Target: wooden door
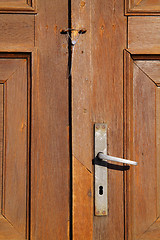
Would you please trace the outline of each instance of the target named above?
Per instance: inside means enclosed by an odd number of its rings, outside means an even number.
[[[0,219],[0,239],[5,240],[32,239],[36,240],[45,239],[49,240],[58,239],[69,239],[70,214],[69,211],[69,184],[70,180],[69,165],[69,148],[68,83],[68,43],[63,35],[60,34],[60,29],[68,27],[68,20],[67,16],[68,8],[68,1],[15,0],[0,0],[0,197],[1,214]]]
[[[159,88],[160,32],[160,4],[159,0],[152,1],[148,0],[113,0],[109,1],[99,0],[52,1],[48,0],[0,0],[0,167],[0,188],[1,194],[0,239],[7,240],[19,239],[44,240],[62,239],[129,240],[158,239],[160,234],[159,227],[160,196],[159,192],[159,133],[160,129],[159,122],[160,113],[159,104],[160,97]],[[116,164],[109,165],[108,172],[108,215],[104,217],[94,217],[94,167],[92,161],[94,157],[94,123],[107,123],[107,130],[108,140],[107,144],[108,154],[119,157],[125,157],[138,162],[138,166],[127,169]],[[65,35],[61,33],[71,34],[72,44]]]
[[[142,240],[160,239],[160,223],[159,218],[160,204],[159,173],[160,169],[159,148],[160,95],[159,91],[160,59],[160,1],[131,0],[95,1],[83,1],[77,0],[72,3],[72,29],[86,28],[86,33],[80,36],[79,40],[73,48],[72,53],[72,138],[73,145],[72,154],[73,177],[72,179],[73,189],[72,207],[73,211],[73,239],[116,240]],[[92,160],[94,156],[94,123],[106,123],[108,136],[107,147],[109,155],[130,159],[138,162],[138,166],[127,169],[114,163],[107,168],[108,174],[108,216],[94,216],[94,168]],[[75,31],[72,38],[75,39]]]
[[[124,134],[125,156],[138,162],[138,167],[132,168],[125,174],[126,212],[126,235],[127,239],[145,239],[147,240],[160,238],[160,223],[159,219],[160,209],[160,201],[159,176],[160,172],[159,161],[159,138],[160,130],[159,125],[160,117],[159,106],[160,102],[159,87],[160,62],[158,46],[159,42],[159,34],[157,31],[159,24],[159,17],[149,16],[151,17],[139,17],[130,17],[128,22],[129,36],[128,34],[129,49],[124,52],[125,71],[124,86],[124,117],[125,127]],[[160,7],[157,2],[157,8]]]

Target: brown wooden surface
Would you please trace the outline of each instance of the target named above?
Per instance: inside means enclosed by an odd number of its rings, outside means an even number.
[[[77,0],[72,2],[72,21],[74,29],[82,29],[84,28],[88,31],[84,34],[79,36],[78,32],[72,32],[72,39],[75,40],[79,38],[77,43],[72,50],[72,99],[73,105],[72,118],[73,124],[72,128],[73,138],[72,136],[73,144],[73,156],[78,160],[88,169],[92,171],[93,145],[93,129],[91,109],[92,101],[92,87],[91,70],[92,68],[90,60],[91,56],[91,20],[91,1],[86,2],[84,1]]]
[[[3,159],[3,116],[4,118],[3,109],[4,111],[3,104],[4,106],[3,101],[4,98],[3,93],[3,84],[0,84],[0,206],[2,206],[2,190],[3,192],[2,183],[2,179],[3,171],[2,167]]]
[[[156,88],[156,150],[157,166],[157,191],[158,189],[157,194],[157,215],[160,216],[160,120],[159,122],[160,116],[160,88],[158,88],[160,87]]]
[[[154,83],[134,64],[133,75],[133,132],[133,159],[138,162],[138,168],[132,169],[132,181],[131,185],[132,189],[132,197],[133,205],[132,216],[134,219],[134,236],[138,237],[140,235],[147,230],[150,225],[156,220],[157,216],[157,173],[156,166],[157,168],[156,157],[156,114],[155,110],[156,106],[156,87]]]
[[[0,0],[0,12],[3,13],[7,13],[5,12],[10,13],[34,13],[36,10],[36,0],[7,0],[3,1],[5,0]]]
[[[133,61],[127,52],[126,64],[127,80],[125,84],[125,97],[126,95],[125,105],[127,110],[126,117],[127,134],[125,140],[127,154],[125,157],[138,162],[138,167],[136,168],[132,167],[127,175],[126,190],[126,207],[127,205],[126,214],[126,237],[128,234],[128,239],[140,239],[138,238],[144,234],[155,221],[159,215],[159,171],[158,173],[159,165],[158,161],[159,143],[159,106],[159,90],[154,81],[148,77],[146,73],[142,70],[139,65],[142,65],[142,60]],[[147,61],[145,58],[143,66],[151,67],[154,73],[153,61],[149,61],[149,55]],[[150,66],[145,64],[148,60],[151,64]],[[155,72],[157,68],[155,64]],[[150,70],[146,68],[146,72]],[[153,240],[154,238],[154,232],[153,234]]]
[[[158,86],[160,85],[160,60],[141,60],[143,61],[137,60],[139,61],[135,61],[135,62],[137,65],[149,78]]]
[[[138,139],[134,136],[133,128],[135,122],[132,121],[133,115],[139,111],[134,109],[137,103],[137,109],[142,112],[141,95],[136,96],[135,91],[139,93],[141,89],[128,85],[130,97],[126,105],[129,110],[124,117],[129,119],[124,127],[128,129],[128,135],[123,134],[123,51],[126,47],[135,54],[157,54],[160,50],[159,17],[128,17],[128,36],[127,32],[127,19],[124,15],[124,0],[101,1],[84,1],[78,0],[72,1],[72,27],[79,30],[85,28],[87,33],[80,35],[78,42],[72,49],[72,96],[68,96],[68,43],[67,36],[60,34],[60,29],[68,29],[68,1],[37,0],[37,15],[15,13],[34,13],[36,7],[33,1],[28,3],[24,0],[0,1],[0,12],[13,14],[0,14],[0,52],[31,52],[32,75],[31,144],[31,166],[27,165],[31,172],[31,240],[51,239],[68,239],[70,222],[70,180],[69,143],[72,136],[68,137],[69,129],[69,114],[72,114],[73,188],[73,238],[78,239],[102,239],[124,240],[123,171],[116,169],[108,169],[109,175],[108,179],[109,213],[108,217],[93,217],[93,170],[92,161],[94,154],[93,126],[95,122],[106,122],[108,127],[108,154],[123,158],[123,149],[129,149],[127,157],[131,157],[135,146],[128,142],[128,138],[137,141],[142,137],[139,149],[143,148],[145,137],[150,145],[155,145],[158,150],[159,129],[158,120],[159,112],[152,109],[158,109],[158,89],[152,81],[141,87],[151,95],[150,100],[145,98],[146,104],[145,108],[154,113],[148,118],[146,110],[143,117],[149,125],[148,132],[144,132],[143,137],[140,134],[140,114],[137,119]],[[144,177],[141,164],[139,168],[131,168],[130,172],[136,174],[140,185],[144,185],[144,189],[139,193],[130,181],[134,182],[134,174],[128,174],[126,200],[131,189],[131,197],[127,203],[135,211],[125,224],[134,228],[126,231],[130,239],[132,233],[137,234],[153,222],[159,211],[158,174],[159,165],[155,167],[158,157],[152,147],[153,163],[151,169],[148,157],[143,171],[151,181],[153,188],[144,183]],[[137,5],[136,10],[126,14],[155,14],[159,6],[159,1],[155,0],[154,4],[149,0],[136,1],[131,2],[133,8]],[[148,62],[139,62],[138,70],[142,75],[142,80],[148,79],[147,75],[158,84],[158,78],[159,64],[154,72],[146,70]],[[13,78],[12,73],[14,68],[9,60],[3,61],[4,67],[0,66],[0,83],[4,83],[9,78]],[[151,203],[144,201],[148,209],[143,215],[139,217],[139,201],[141,197],[148,198],[153,204],[151,213]],[[71,32],[74,40],[78,37],[78,32]],[[72,112],[69,113],[69,101],[72,101]],[[132,77],[132,68],[125,75]],[[132,63],[132,59],[127,59],[126,65]],[[137,225],[141,219],[142,223],[140,230]],[[131,99],[133,88],[135,98]],[[126,217],[131,213],[125,211]],[[155,67],[155,62],[152,58],[153,67]],[[136,224],[132,218],[138,219]],[[134,155],[138,158],[139,151]],[[156,89],[155,96],[153,92],[154,88]],[[145,154],[149,156],[146,148]],[[13,220],[17,208],[13,214]],[[155,177],[151,178],[153,172]]]
[[[79,40],[75,46],[73,51],[72,68],[72,74],[73,110],[72,114],[73,118],[73,156],[84,166],[81,178],[85,177],[86,171],[92,171],[92,160],[94,156],[93,147],[94,140],[93,127],[95,122],[106,122],[108,126],[108,154],[123,157],[123,50],[126,46],[126,19],[124,16],[124,1],[83,1],[77,0],[72,2],[72,18],[73,28],[78,29],[84,28],[88,31],[79,37]],[[94,217],[93,232],[93,239],[113,239],[115,240],[124,238],[123,225],[123,172],[109,169],[109,216],[105,217]],[[78,189],[74,188],[73,210],[74,222],[83,221],[85,225],[93,213],[93,209],[89,214],[88,212],[83,216],[77,214],[75,210],[77,204],[75,200],[79,195]],[[76,233],[79,238],[88,239],[92,239],[92,233],[86,234],[85,230],[80,232],[75,225],[73,231],[77,231]],[[81,195],[85,202],[83,204],[88,205],[89,199],[85,198]],[[73,185],[74,187],[76,177],[73,175]],[[78,207],[83,208],[82,204]],[[75,34],[72,35],[75,39]]]
[[[126,14],[129,15],[135,14],[140,15],[147,14],[145,15],[149,14],[156,15],[156,14],[158,15],[160,11],[160,1],[158,0],[125,0],[126,4]]]
[[[73,203],[74,201],[73,210],[73,239],[82,240],[84,239],[84,236],[86,236],[86,239],[92,239],[93,235],[93,215],[91,214],[93,210],[93,190],[92,188],[93,174],[88,170],[75,158],[73,158]],[[86,216],[88,217],[86,222],[85,220],[84,222]]]
[[[5,82],[4,91],[4,112],[5,112],[4,116],[5,140],[4,138],[5,144],[3,166],[3,177],[4,181],[3,190],[3,214],[9,221],[22,235],[25,239],[26,233],[26,200],[27,188],[26,190],[27,182],[27,118],[27,113],[28,109],[27,104],[27,67],[25,59],[21,61],[16,72]]]
[[[93,122],[107,122],[108,131],[107,150],[109,155],[120,157],[123,157],[123,82],[123,50],[126,46],[126,19],[124,16],[124,1],[106,1],[105,3],[102,1],[93,1],[92,20],[93,23],[92,28],[92,55],[93,77],[92,116]],[[109,213],[107,217],[94,217],[94,239],[113,239],[118,240],[124,239],[124,227],[123,216],[124,212],[123,205],[123,171],[119,171],[115,165],[115,169],[108,169],[108,209]]]
[[[70,218],[69,207],[69,187],[70,182],[69,161],[69,140],[68,135],[69,127],[68,118],[68,41],[66,36],[60,34],[60,29],[64,29],[68,27],[68,1],[38,1],[38,14],[35,22],[35,16],[28,14],[16,14],[17,13],[32,13],[36,10],[35,1],[28,1],[28,5],[23,1],[8,1],[0,2],[0,12],[9,13],[15,13],[13,14],[0,14],[1,25],[0,30],[0,52],[5,52],[4,57],[6,56],[6,52],[12,52],[12,57],[15,58],[13,53],[31,52],[32,60],[31,59],[32,69],[32,85],[23,93],[22,88],[13,102],[17,100],[18,96],[27,94],[31,86],[32,94],[32,123],[31,128],[32,136],[30,165],[31,175],[31,193],[30,197],[26,196],[28,201],[31,196],[31,239],[41,240],[42,239],[69,239],[69,233]],[[25,202],[16,201],[16,204],[12,203],[12,210],[10,207],[9,197],[8,195],[7,212],[10,219],[18,225],[18,214],[24,214],[23,209]],[[18,70],[7,60],[5,58],[0,69],[1,83],[3,83],[9,78],[13,78],[12,73]],[[16,234],[8,222],[7,225],[0,224],[0,239],[5,239],[16,240],[20,238]],[[11,174],[16,173],[18,168],[17,164],[23,164],[23,161],[16,163],[11,158],[8,164],[15,163],[13,167],[9,169]],[[20,191],[16,191],[13,197],[20,196],[23,190],[23,180],[19,185]],[[10,118],[18,118],[19,114],[15,104],[13,110],[15,113]],[[21,125],[19,131],[27,131],[24,122],[24,126]],[[17,124],[11,123],[13,128],[12,133],[15,133]],[[9,184],[10,188],[18,183],[14,182]],[[16,174],[23,174],[23,168]],[[22,81],[22,76],[18,76],[18,81]],[[17,204],[21,205],[16,213]],[[19,226],[22,230],[23,220]],[[15,90],[10,87],[10,93]],[[15,138],[20,136],[13,134]],[[10,196],[14,192],[12,188]],[[6,83],[8,88],[9,79]],[[9,99],[13,98],[11,93]],[[34,48],[36,44],[37,52]],[[30,98],[27,103],[30,104]],[[30,71],[27,75],[30,76]]]
[[[160,48],[160,27],[159,29],[160,23],[160,18],[158,17],[148,17],[144,16],[146,17],[128,17],[128,48],[130,49],[139,50],[146,49],[150,50],[150,52],[154,51],[154,49]]]
[[[160,219],[159,219],[154,223],[153,223],[149,229],[138,239],[140,240],[159,240],[160,238]]]
[[[1,57],[0,62],[0,82],[3,83],[7,81],[17,70],[19,67],[23,62],[21,59],[7,59],[9,58],[2,59]]]
[[[69,126],[68,119],[68,42],[65,35],[60,35],[60,29],[65,29],[68,25],[68,2],[64,0],[60,1],[38,0],[38,14],[36,17],[36,47],[38,48],[37,65],[36,62],[36,55],[34,59],[34,77],[32,80],[32,124],[31,130],[32,134],[31,151],[31,167],[32,171],[31,182],[31,239],[41,240],[45,239],[49,240],[56,239],[69,239],[69,226],[70,222],[69,211],[69,153],[68,144],[69,146],[68,133]]]
[[[0,240],[24,240],[24,239],[15,229],[4,217],[0,216]]]
[[[18,47],[24,47],[22,48],[30,47],[34,47],[34,16],[30,15],[12,14],[1,14],[0,17],[0,23],[1,21],[0,30],[0,41],[1,47],[13,47],[13,45],[15,49],[16,45]]]
[[[133,92],[133,80],[132,82],[133,76],[133,60],[130,56],[130,54],[126,51],[124,51],[124,157],[127,159],[131,159],[133,158],[132,154],[133,150],[133,143],[132,145],[133,139],[133,130],[132,132],[133,127],[133,123],[132,119],[133,117],[133,96],[132,98]],[[130,180],[130,174],[126,172],[124,172],[124,182],[125,196],[124,200],[125,206],[125,239],[129,240],[128,239],[131,235],[131,230],[128,226],[132,226],[132,218],[130,217],[130,213],[128,207],[128,205],[130,201],[130,193],[131,191],[130,184],[128,184]],[[129,149],[130,151],[127,150]]]

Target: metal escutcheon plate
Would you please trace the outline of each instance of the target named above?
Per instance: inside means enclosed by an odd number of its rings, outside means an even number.
[[[95,166],[95,215],[98,216],[104,216],[108,215],[108,182],[107,180],[108,176],[107,171],[107,167],[103,166],[100,165],[96,163]],[[107,126],[106,124],[102,124],[99,123],[95,124],[95,158],[99,152],[104,152],[102,153],[107,154]]]

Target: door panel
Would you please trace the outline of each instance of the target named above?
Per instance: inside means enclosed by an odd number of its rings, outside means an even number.
[[[34,46],[34,38],[35,40],[34,33],[34,16],[30,15],[12,14],[1,14],[0,17],[1,26],[0,27],[0,37],[1,49],[3,50],[8,49],[8,50],[12,48],[13,49],[19,48],[21,47],[22,52],[27,48],[33,48]]]
[[[126,173],[126,192],[127,216],[126,220],[127,224],[127,231],[128,239],[144,239],[148,231],[150,236],[154,237],[154,233],[153,228],[159,226],[156,221],[159,217],[159,154],[159,95],[158,80],[156,80],[158,73],[159,60],[150,60],[150,56],[147,60],[144,56],[140,56],[140,59],[136,59],[135,55],[133,60],[130,55],[126,52],[128,73],[125,84],[126,92],[125,98],[126,104],[126,119],[125,123],[127,127],[126,132],[126,157],[134,160],[138,162],[138,167],[134,168],[133,167]],[[150,227],[152,225],[152,234],[151,236]],[[155,221],[157,225],[153,225]]]
[[[3,157],[3,208],[2,212],[6,219],[25,237],[26,233],[26,210],[27,202],[26,204],[27,196],[27,174],[28,176],[27,170],[28,160],[27,145],[28,141],[27,140],[28,116],[27,97],[28,99],[27,88],[28,83],[27,76],[27,64],[26,59],[23,59],[16,68],[15,71],[4,84],[4,143],[5,141],[4,148],[5,146]]]
[[[156,220],[157,216],[157,181],[156,158],[156,86],[142,71],[134,63],[133,70],[133,154],[133,159],[138,162],[138,168],[132,169],[130,175],[134,170],[133,176],[131,176],[131,187],[133,206],[134,211],[132,214],[135,224],[135,233],[136,237],[140,235],[147,230],[150,225]]]
[[[137,16],[139,17],[128,17],[128,47],[132,52],[136,50],[140,52],[141,51],[143,50],[144,54],[147,54],[147,52],[150,52],[150,54],[157,53],[159,52],[160,46],[160,27],[159,29],[160,23],[160,18],[158,17],[146,17],[148,16],[141,17]]]
[[[17,55],[1,54],[0,59],[0,77],[1,99],[1,137],[0,135],[1,143],[1,190],[1,205],[2,207],[1,212],[0,229],[3,229],[2,234],[0,230],[0,239],[13,239],[10,237],[17,237],[22,239],[26,239],[28,232],[28,222],[29,218],[28,213],[29,201],[28,203],[29,183],[29,170],[28,166],[29,162],[29,149],[28,142],[29,144],[30,108],[30,79],[28,75],[29,71],[28,67],[29,55]]]

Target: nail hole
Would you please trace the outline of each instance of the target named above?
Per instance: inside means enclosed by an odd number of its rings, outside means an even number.
[[[103,186],[99,186],[99,195],[103,195]]]

